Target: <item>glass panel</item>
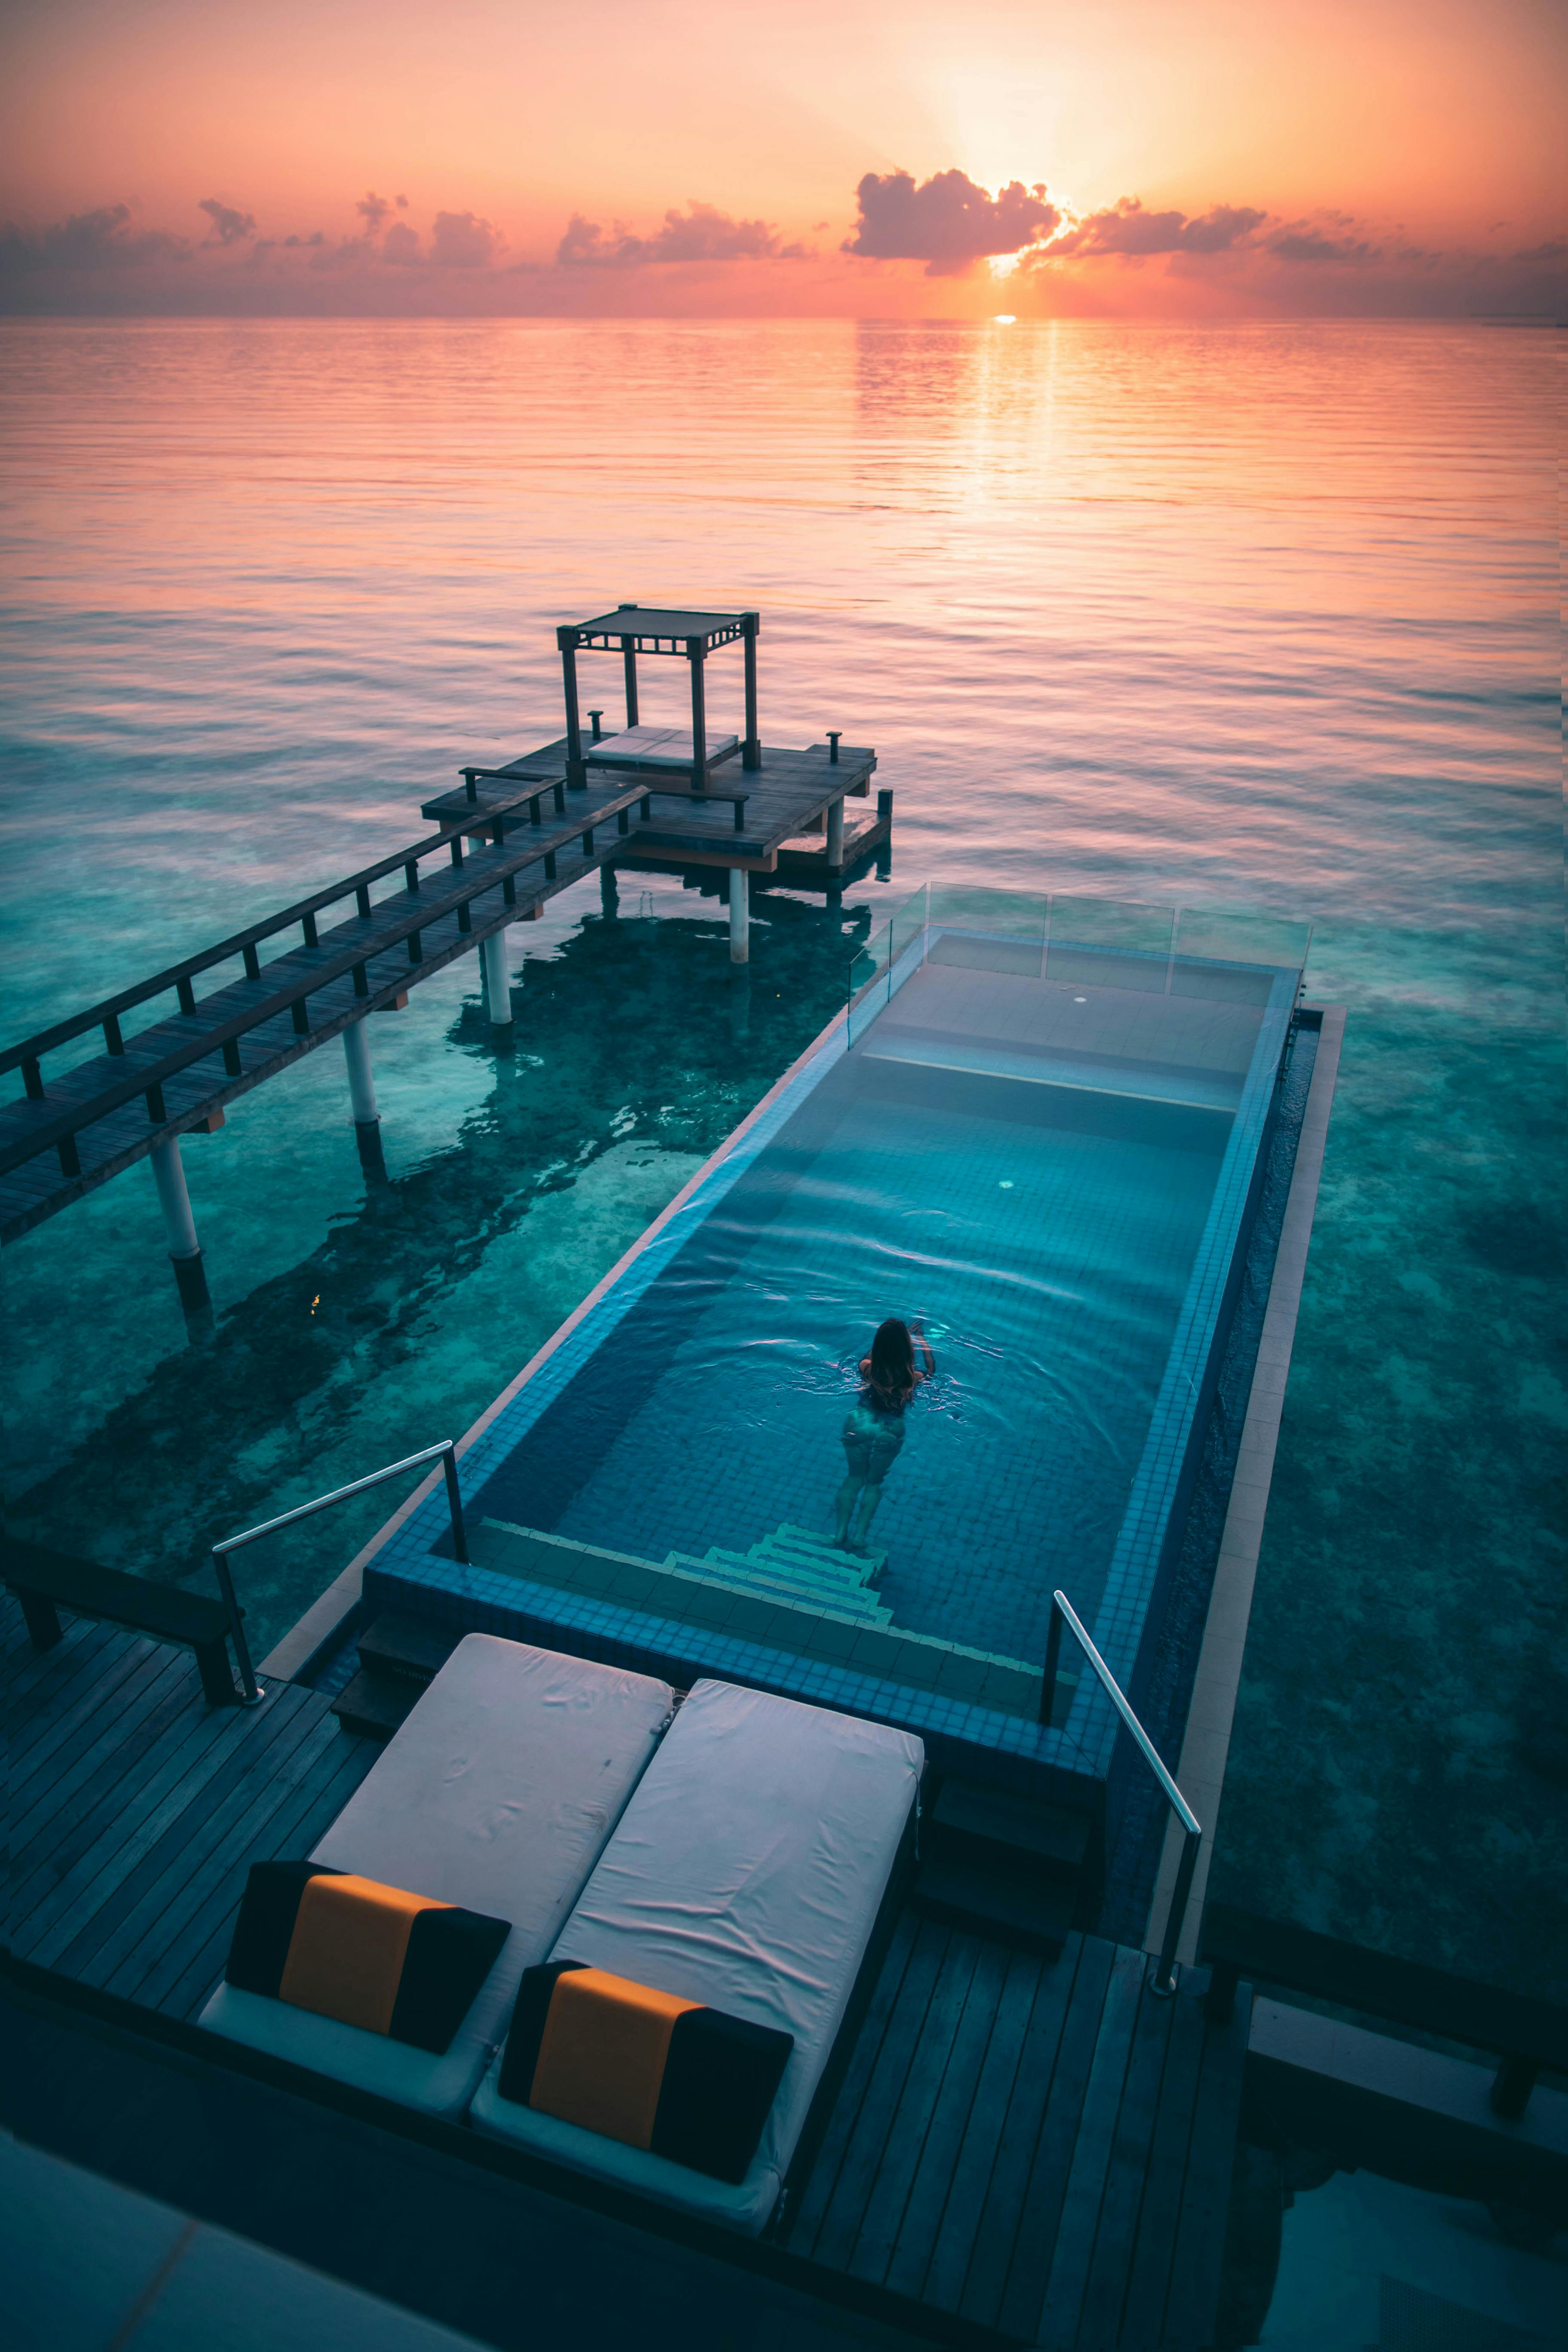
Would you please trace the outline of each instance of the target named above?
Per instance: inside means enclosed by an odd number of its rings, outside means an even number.
[[[1140,904],[1054,893],[1049,903],[1049,925],[1044,975],[1058,985],[1087,985],[1166,993],[1174,922],[1173,910]]]
[[[1264,912],[1225,907],[1182,908],[1177,916],[1170,993],[1179,996],[1266,1003],[1275,974],[1281,970],[1300,971],[1305,964],[1310,936],[1310,924]]]
[[[874,1016],[889,1000],[896,969],[910,949],[917,944],[925,928],[930,888],[923,884],[862,944],[850,961],[847,977],[848,1041],[852,1045]]]
[[[1039,977],[1046,928],[1047,900],[1039,895],[954,885],[932,889],[930,899],[932,938],[929,953],[930,961],[1012,972],[1029,977]]]

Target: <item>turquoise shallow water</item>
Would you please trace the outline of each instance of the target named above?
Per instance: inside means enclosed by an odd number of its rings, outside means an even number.
[[[512,947],[521,991],[516,1045],[497,1057],[463,966],[375,1027],[391,1192],[367,1200],[353,1156],[339,1057],[314,1056],[186,1153],[221,1321],[216,1347],[186,1350],[148,1178],[137,1170],[5,1254],[6,1500],[18,1526],[163,1572],[189,1573],[213,1538],[469,1421],[818,1026],[837,999],[848,933],[913,878],[1252,903],[1314,919],[1310,992],[1352,1013],[1263,1567],[1225,1827],[1239,1868],[1344,1934],[1378,1934],[1435,1905],[1454,1961],[1491,1966],[1561,1934],[1563,1791],[1549,1729],[1563,1715],[1561,1181],[1564,1141],[1555,341],[1544,332],[1463,326],[992,327],[61,321],[0,328],[5,557],[5,1029],[16,1035],[417,831],[416,805],[464,759],[511,753],[555,730],[552,624],[627,596],[761,607],[764,735],[802,742],[837,724],[877,745],[899,808],[893,878],[849,893],[841,930],[805,903],[761,900],[750,984],[731,986],[718,909],[668,880],[627,877],[617,924],[569,899]],[[375,1524],[362,1518],[249,1559],[247,1592],[265,1643]]]

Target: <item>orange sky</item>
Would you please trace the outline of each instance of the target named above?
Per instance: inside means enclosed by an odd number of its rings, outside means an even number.
[[[849,310],[985,315],[997,310],[1550,309],[1560,260],[1526,257],[1561,236],[1568,218],[1560,159],[1565,12],[1538,0],[1196,0],[1185,9],[1126,0],[1098,6],[982,0],[961,11],[916,0],[799,0],[766,15],[688,0],[606,0],[575,12],[479,0],[415,8],[395,0],[279,0],[264,9],[176,0],[53,0],[10,9],[0,41],[0,216],[15,226],[0,258],[5,307],[80,307]],[[1046,188],[1063,231],[1130,198],[1170,224],[1162,236],[1110,224],[1079,235],[1076,250],[1000,282],[984,255],[930,273],[923,249],[890,260],[845,255],[864,174],[963,173],[990,194],[1012,179]],[[1258,216],[1222,246],[1181,227],[1219,205]],[[695,202],[725,217],[651,246],[668,212]],[[574,215],[602,232],[557,260]],[[50,243],[49,229],[84,214],[99,226]],[[384,218],[355,211],[371,190],[389,201]]]

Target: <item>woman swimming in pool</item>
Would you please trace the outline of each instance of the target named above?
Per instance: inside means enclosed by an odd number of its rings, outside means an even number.
[[[859,1362],[861,1391],[841,1433],[849,1473],[837,1493],[836,1542],[845,1549],[863,1548],[869,1525],[880,1500],[882,1481],[904,1444],[904,1413],[919,1385],[935,1376],[935,1361],[919,1320],[911,1328],[891,1318],[879,1327],[869,1354]],[[858,1522],[851,1538],[849,1522],[859,1496]],[[924,1363],[916,1364],[916,1345]]]

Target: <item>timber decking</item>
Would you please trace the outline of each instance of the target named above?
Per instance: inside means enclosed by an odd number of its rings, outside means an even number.
[[[287,1683],[271,1684],[260,1707],[208,1706],[191,1653],[80,1619],[70,1622],[60,1644],[39,1655],[27,1643],[19,1609],[5,1598],[3,1659],[8,1737],[5,1941],[15,1957],[178,2019],[194,2019],[221,1975],[249,1863],[309,1853],[366,1773],[377,1750],[341,1731],[326,1696]]]
[[[652,797],[652,812],[636,823],[622,850],[772,871],[782,845],[809,826],[836,801],[847,795],[864,797],[877,763],[874,751],[841,745],[835,763],[826,743],[797,751],[763,746],[759,768],[742,772],[738,760],[717,771],[710,793],[699,797],[675,779],[665,788],[651,775],[638,777],[635,789]],[[520,757],[500,771],[468,771],[470,785],[422,803],[421,815],[446,827],[471,820],[476,835],[487,825],[493,803],[516,793],[518,780],[564,778],[565,739]],[[724,787],[729,782],[746,793],[742,828],[736,830]],[[569,806],[581,796],[571,793]]]
[[[1053,1961],[921,1917],[911,1907],[901,1915],[809,2172],[797,2192],[784,2242],[803,2257],[1015,2341],[1058,2346],[1196,2346],[1207,2341],[1216,2304],[1250,2001],[1222,2027],[1205,2024],[1202,1978],[1189,1971],[1173,2000],[1149,1992],[1144,1955],[1076,1933]]]
[[[937,2340],[1193,2351],[1208,2341],[1215,2311],[1250,2004],[1244,1993],[1227,2024],[1205,2022],[1205,1973],[1188,1970],[1173,2000],[1151,1996],[1144,1955],[1075,1932],[1054,1961],[925,1917],[909,1902],[899,1911],[858,2022],[848,2029],[789,2185],[777,2246],[795,2285],[835,2301],[867,2296],[896,2326],[916,2312]],[[82,1620],[46,1654],[30,1650],[17,1605],[0,1600],[0,1652],[10,1743],[5,1940],[16,1959],[189,2023],[221,1976],[249,1864],[310,1851],[380,1752],[338,1727],[328,1695],[274,1682],[258,1709],[206,1706],[190,1653]]]

